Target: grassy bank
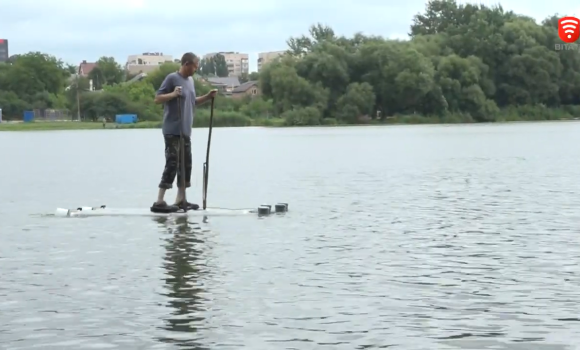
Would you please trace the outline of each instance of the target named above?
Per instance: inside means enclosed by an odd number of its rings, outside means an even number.
[[[26,123],[20,122],[6,122],[0,123],[0,131],[39,131],[62,130],[79,130],[102,129],[113,129],[117,128],[121,129],[134,128],[155,128],[160,123],[145,122],[129,125],[119,125],[118,127],[113,123],[107,123],[103,128],[103,124],[98,122],[61,121],[55,122],[34,121]]]
[[[0,131],[34,131],[69,130],[101,130],[105,129],[109,130],[122,129],[160,129],[162,123],[159,121],[151,121],[139,122],[135,124],[122,124],[108,123],[104,125],[99,122],[89,122],[67,121],[49,122],[38,121],[29,123],[17,122],[4,122],[0,123]],[[281,119],[275,118],[259,120],[251,120],[250,123],[245,123],[242,125],[231,124],[221,121],[214,120],[214,126],[219,127],[252,126],[282,126],[285,122]],[[209,124],[209,120],[202,120],[194,122],[194,127],[207,127]]]
[[[38,121],[29,123],[17,122],[6,122],[0,123],[0,131],[26,131],[59,130],[111,129],[156,129],[161,128],[161,121],[147,121],[134,124],[122,124],[108,123],[104,125],[99,122],[87,122],[67,121],[51,122]],[[539,121],[576,120],[580,117],[580,107],[573,106],[557,109],[551,109],[543,107],[528,107],[524,106],[505,109],[495,116],[486,121],[493,122]],[[475,123],[474,119],[468,114],[451,114],[444,116],[424,116],[416,114],[412,115],[398,115],[383,121],[372,120],[364,124],[375,125],[412,124],[444,124]],[[285,120],[280,118],[251,118],[240,113],[232,111],[216,111],[214,122],[214,127],[235,127],[254,126],[277,127],[288,126]],[[194,121],[194,127],[205,127],[209,125],[210,116],[208,110],[199,110]],[[326,118],[321,121],[323,126],[342,126],[349,125],[332,118]],[[305,122],[294,126],[318,126],[321,124],[309,124]]]

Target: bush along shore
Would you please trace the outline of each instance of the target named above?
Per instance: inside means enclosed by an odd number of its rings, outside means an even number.
[[[80,122],[76,121],[39,121],[37,122],[8,122],[0,123],[0,131],[39,131],[62,130],[114,130],[137,129],[159,129],[163,126],[161,121],[146,121],[129,124],[122,124],[85,121]],[[226,121],[220,121],[217,117],[214,120],[214,127],[230,127],[253,126],[284,126],[285,121],[279,118],[250,120],[243,118],[227,125]],[[207,128],[209,125],[209,119],[205,120],[201,119],[193,124],[195,128]]]
[[[90,130],[159,129],[163,126],[161,121],[145,121],[132,124],[121,124],[86,121],[82,122],[74,121],[60,121],[48,122],[40,121],[27,123],[21,122],[8,122],[0,123],[0,131],[38,131],[61,130]],[[561,121],[580,120],[576,115],[575,109],[556,109],[523,107],[504,110],[493,119],[494,122],[550,121]],[[417,115],[403,115],[383,120],[370,120],[365,123],[358,123],[354,125],[393,125],[416,124],[444,124],[475,123],[469,116],[458,114],[451,114],[442,118],[437,116],[428,117]],[[282,118],[256,119],[237,114],[226,114],[227,117],[218,117],[214,115],[214,127],[289,127],[287,120]],[[209,115],[202,114],[196,117],[193,128],[207,128],[209,124]],[[351,126],[353,123],[342,123],[334,118],[325,118],[322,125],[301,125],[305,126]]]
[[[241,77],[241,81],[256,81],[259,93],[241,98],[217,97],[215,103],[215,126],[298,126],[362,124],[461,123],[577,119],[580,115],[580,57],[575,50],[561,50],[565,47],[558,37],[558,16],[549,16],[540,23],[533,19],[496,6],[476,4],[461,4],[446,0],[428,1],[424,12],[414,16],[408,40],[390,40],[380,36],[356,34],[350,37],[336,35],[333,29],[321,24],[310,26],[308,35],[288,38],[286,53],[265,65],[260,72]],[[137,114],[141,123],[118,128],[159,127],[163,106],[153,103],[155,92],[167,74],[180,68],[177,63],[166,63],[140,80],[128,75],[112,57],[101,57],[88,77],[73,76],[77,69],[48,54],[32,52],[17,56],[8,63],[0,64],[0,106],[6,119],[22,119],[22,111],[55,109],[68,112],[68,116],[80,114],[82,120],[96,122],[102,117],[113,119],[116,114]],[[208,60],[202,60],[194,83],[199,96],[212,89],[205,78],[228,75],[220,55]],[[47,124],[33,123],[19,126],[0,124],[0,131],[32,128],[99,128],[97,124],[72,124],[65,126],[64,122]],[[198,108],[195,126],[206,126],[209,115],[209,103]]]

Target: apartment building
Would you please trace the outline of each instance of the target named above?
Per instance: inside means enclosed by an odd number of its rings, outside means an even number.
[[[165,55],[161,52],[147,52],[141,54],[129,55],[125,67],[128,73],[132,74],[145,73],[149,73],[155,70],[164,63],[169,62],[173,62],[173,55]]]
[[[228,72],[230,77],[239,77],[249,74],[249,58],[248,54],[236,52],[217,52],[213,53],[209,53],[203,56],[204,59],[207,59],[219,54],[223,55],[225,59],[228,68]]]
[[[284,54],[286,52],[284,51],[272,51],[270,52],[265,52],[259,53],[259,57],[257,61],[258,72],[260,71],[263,65]]]
[[[6,39],[0,39],[0,62],[8,62],[10,57],[9,55],[8,44],[8,40]]]

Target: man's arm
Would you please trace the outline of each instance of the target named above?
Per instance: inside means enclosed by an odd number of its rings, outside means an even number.
[[[156,95],[154,102],[158,104],[164,103],[173,99],[178,95],[174,92],[170,92],[172,93],[162,94]]]
[[[168,75],[164,80],[158,90],[155,97],[154,102],[158,104],[164,103],[177,97],[178,93],[175,89],[172,79],[170,79]]]
[[[198,105],[202,104],[210,100],[211,98],[209,94],[208,94],[198,97],[197,96],[195,102],[197,106]]]
[[[195,102],[197,106],[211,100],[216,95],[217,91],[216,89],[212,90],[208,93],[202,96],[198,97],[197,96]]]

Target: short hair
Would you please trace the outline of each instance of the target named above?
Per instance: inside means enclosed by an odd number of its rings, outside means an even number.
[[[181,59],[181,65],[183,66],[189,63],[195,63],[199,61],[199,58],[194,54],[190,52],[184,53]]]

